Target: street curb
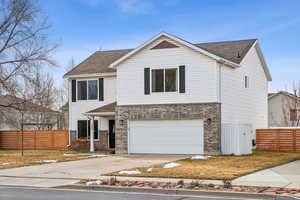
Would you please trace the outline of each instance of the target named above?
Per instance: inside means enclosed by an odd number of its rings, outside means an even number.
[[[249,198],[253,199],[280,200],[298,200],[300,199],[289,196],[270,195],[264,194],[251,193],[231,192],[216,191],[192,190],[182,189],[178,190],[172,189],[168,189],[146,188],[131,187],[113,186],[88,186],[76,184],[74,185],[68,185],[55,187],[53,188],[66,189],[88,190],[99,191],[105,191],[120,192],[135,193],[139,193],[166,194],[175,195],[198,196],[210,196],[214,197],[235,198]]]

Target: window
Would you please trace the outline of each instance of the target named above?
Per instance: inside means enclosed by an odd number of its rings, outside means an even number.
[[[98,91],[97,80],[89,80],[88,83],[88,99],[91,100],[96,100],[98,95]]]
[[[244,82],[245,85],[245,88],[249,88],[249,77],[247,76],[245,76],[244,80],[245,84]]]
[[[165,69],[165,91],[168,92],[172,92],[177,91],[177,69]]]
[[[156,70],[152,70],[152,92],[163,92],[164,90],[164,70],[162,69],[154,69]]]
[[[85,80],[83,81],[78,81],[78,100],[96,100],[98,97],[98,81],[96,80]]]
[[[177,70],[176,68],[174,69],[153,69],[152,72],[152,92],[173,92],[177,91]]]
[[[78,100],[87,100],[87,81],[78,81]]]
[[[89,139],[90,137],[90,120],[78,120],[78,129],[77,127],[78,133],[78,139]],[[98,130],[98,120],[94,120],[94,139],[99,139]]]
[[[297,110],[295,109],[290,109],[290,121],[297,121]]]

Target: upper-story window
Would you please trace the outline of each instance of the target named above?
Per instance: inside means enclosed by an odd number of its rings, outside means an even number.
[[[152,69],[152,92],[173,92],[177,91],[177,85],[178,80],[177,75],[177,68],[172,68],[170,69]]]
[[[78,97],[77,95],[78,100],[96,100],[98,97],[98,81],[96,80],[81,80],[79,81],[78,82]]]

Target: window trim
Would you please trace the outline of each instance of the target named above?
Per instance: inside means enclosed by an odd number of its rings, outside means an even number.
[[[87,119],[77,119],[77,126],[76,139],[80,141],[90,141],[90,137],[89,139],[88,135],[87,136],[87,139],[85,139],[79,138],[79,134],[78,134],[79,132],[78,121],[89,121],[87,122],[91,121]],[[100,136],[99,132],[100,128],[99,129],[100,125],[99,127],[100,120],[96,119],[94,120],[97,121],[98,125],[98,129],[97,133],[98,135],[98,139],[94,139],[94,141],[100,141]],[[88,130],[89,125],[87,124],[87,135],[88,134]]]
[[[150,92],[153,93],[159,94],[164,93],[179,93],[179,71],[178,67],[158,67],[156,68],[150,68]],[[161,92],[153,92],[152,89],[153,88],[152,85],[152,70],[163,70],[163,91]],[[165,70],[168,70],[171,69],[169,70],[174,69],[176,70],[176,91],[166,91],[166,86],[165,81],[166,79],[165,74]]]
[[[79,101],[95,101],[99,100],[99,83],[98,79],[80,79],[76,81],[76,92],[77,92],[76,96],[76,100]],[[89,86],[88,82],[90,81],[94,81],[93,80],[97,82],[97,92],[96,90],[97,94],[97,98],[95,99],[88,99],[89,96],[89,89],[87,88],[89,88],[88,84]],[[77,91],[79,91],[79,87],[78,86],[79,82],[82,82],[85,81],[87,82],[86,87],[87,94],[87,98],[86,100],[82,100],[78,98],[80,97],[78,96],[79,92]]]

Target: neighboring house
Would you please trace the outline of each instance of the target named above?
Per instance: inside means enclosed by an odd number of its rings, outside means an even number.
[[[53,110],[33,103],[20,98],[8,95],[3,95],[5,96],[0,96],[0,104],[5,106],[0,106],[0,130],[20,130],[21,128],[22,119],[21,114],[21,109],[23,112],[23,116],[24,130],[46,130],[59,129],[58,125],[58,121],[59,117],[58,116],[58,112]],[[4,107],[9,105],[14,107]]]
[[[69,128],[73,141],[73,146],[87,145],[91,144],[92,151],[95,143],[96,149],[115,149],[116,153],[149,153],[184,154],[221,153],[221,134],[226,136],[241,126],[248,127],[247,133],[252,135],[246,142],[251,144],[251,139],[255,137],[255,129],[268,127],[267,99],[268,83],[271,77],[258,43],[257,39],[193,44],[166,33],[161,33],[145,43],[134,49],[129,49],[105,51],[97,51],[65,75],[68,79],[70,88],[69,107]],[[237,146],[228,142],[223,142],[223,146]],[[95,136],[89,141],[90,135]],[[245,134],[245,132],[238,132],[238,134]]]
[[[289,127],[300,126],[300,98],[293,94],[285,91],[280,91],[276,93],[270,93],[268,96],[268,118],[269,126],[272,127]]]

